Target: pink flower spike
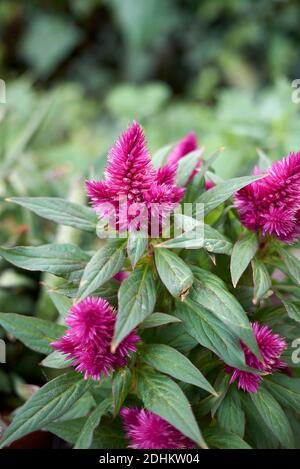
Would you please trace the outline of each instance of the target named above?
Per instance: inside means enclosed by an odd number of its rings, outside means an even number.
[[[101,298],[88,297],[79,303],[75,304],[71,309],[67,317],[66,322],[69,327],[64,336],[51,344],[56,349],[66,355],[68,359],[72,359],[73,364],[78,371],[84,374],[85,379],[91,377],[95,380],[99,379],[102,373],[107,375],[117,369],[125,366],[130,352],[135,352],[139,338],[133,330],[121,343],[113,355],[110,350],[114,331],[116,317],[116,312],[112,306],[105,300]]]
[[[198,143],[196,134],[194,132],[190,132],[177,143],[173,149],[168,157],[167,162],[168,165],[172,165],[175,164],[177,165],[180,159],[198,148]]]
[[[108,154],[108,163],[106,168],[104,181],[86,181],[87,192],[95,211],[102,217],[108,219],[108,223],[116,230],[139,230],[149,228],[149,221],[151,217],[149,212],[151,204],[158,204],[162,202],[160,222],[164,220],[166,215],[174,209],[183,196],[184,189],[175,185],[176,167],[171,166],[157,170],[153,167],[142,128],[138,123],[134,122],[117,141]]]
[[[287,157],[273,164],[269,169],[266,177],[247,186],[236,193],[235,202],[242,223],[249,229],[254,231],[261,230],[264,235],[268,234],[273,235],[282,241],[288,243],[293,242],[300,232],[300,152],[289,154]],[[255,174],[259,173],[256,167]]]
[[[195,444],[169,423],[149,410],[134,408],[122,408],[120,413],[124,423],[128,438],[130,442],[129,448],[138,449],[191,449],[195,447]]]
[[[274,334],[270,328],[256,322],[251,325],[263,360],[261,362],[248,348],[245,344],[241,342],[242,347],[245,355],[245,361],[248,366],[264,373],[265,374],[271,374],[281,369],[285,369],[288,365],[279,359],[280,356],[287,347],[285,340],[277,334]],[[228,366],[226,366],[225,369],[227,373],[231,374],[230,384],[237,380],[238,387],[249,393],[256,393],[263,378],[259,375]]]

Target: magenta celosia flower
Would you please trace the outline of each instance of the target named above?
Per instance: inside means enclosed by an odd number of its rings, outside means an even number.
[[[195,447],[195,444],[188,438],[166,421],[152,412],[148,410],[136,408],[122,408],[120,413],[122,417],[128,438],[130,442],[129,447],[135,449],[191,449]]]
[[[177,143],[174,147],[169,155],[167,160],[167,164],[171,165],[175,164],[176,165],[182,157],[186,156],[189,153],[197,149],[198,149],[198,143],[196,134],[194,132],[190,132]]]
[[[269,234],[275,236],[284,242],[291,242],[300,234],[300,152],[289,154],[286,158],[273,164],[269,170],[266,177],[247,186],[236,193],[235,202],[237,208],[242,222],[247,228],[254,231],[261,230],[264,235]],[[253,174],[259,174],[260,170],[256,167]]]
[[[248,366],[264,373],[265,374],[271,374],[279,370],[287,367],[286,363],[279,358],[284,350],[286,349],[287,345],[284,339],[278,335],[273,333],[269,327],[260,324],[256,322],[251,325],[263,360],[259,360],[248,348],[242,341],[241,343],[245,356],[245,361]],[[238,384],[238,387],[250,393],[256,393],[258,389],[259,385],[263,378],[261,375],[257,375],[253,373],[244,371],[226,365],[226,371],[231,375],[230,384],[237,380]]]
[[[120,282],[121,282],[127,278],[129,277],[130,273],[131,272],[125,271],[121,271],[116,274],[115,274],[113,278]]]
[[[67,355],[67,358],[73,360],[73,364],[77,370],[84,374],[85,379],[91,377],[95,380],[99,379],[100,375],[103,373],[107,375],[111,372],[126,365],[129,353],[136,351],[136,345],[139,340],[137,334],[133,331],[124,339],[113,354],[110,349],[113,336],[116,318],[116,312],[112,306],[105,300],[101,298],[88,297],[72,307],[68,316],[67,315],[66,323],[69,327],[64,336],[51,344],[54,348]]]
[[[105,181],[86,181],[87,193],[91,200],[94,209],[103,217],[108,217],[109,221],[119,230],[128,229],[136,230],[149,228],[149,215],[152,204],[160,205],[159,210],[154,212],[159,213],[160,223],[169,212],[173,210],[183,197],[184,189],[175,185],[175,173],[171,170],[158,171],[153,167],[142,128],[138,123],[134,122],[128,129],[117,141],[108,154],[108,163],[105,173]]]
[[[176,173],[178,166],[179,161],[188,154],[198,149],[199,147],[197,137],[194,132],[190,132],[177,143],[169,155],[167,159],[167,163],[160,171],[165,175],[169,173],[174,175],[174,182],[176,178]],[[192,180],[199,171],[203,163],[203,159],[200,158],[194,169],[190,175],[188,182]],[[211,189],[215,185],[212,181],[208,180],[205,184],[205,189],[207,190]]]

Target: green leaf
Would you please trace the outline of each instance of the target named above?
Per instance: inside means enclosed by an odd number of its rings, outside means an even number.
[[[191,286],[193,282],[193,275],[191,270],[187,264],[178,256],[173,252],[163,248],[155,249],[155,264],[159,275],[162,281],[170,293],[175,297],[184,297]]]
[[[297,322],[300,322],[300,310],[299,306],[287,300],[283,297],[277,293],[276,292],[277,295],[281,300],[286,310],[289,317]]]
[[[122,269],[125,259],[125,243],[112,243],[105,246],[96,252],[87,264],[80,282],[77,301],[81,301],[92,293],[110,279]]]
[[[177,237],[173,239],[168,240],[160,244],[155,246],[157,248],[161,247],[170,248],[175,248],[196,249],[203,248],[210,252],[218,253],[223,254],[231,254],[232,248],[232,243],[225,237],[216,230],[209,225],[203,224],[203,234],[197,236],[196,230],[192,230],[188,231]]]
[[[271,279],[267,269],[263,262],[254,258],[251,263],[252,263],[253,276],[254,288],[254,292],[253,303],[256,304],[260,302],[268,293],[272,285]]]
[[[203,153],[203,148],[199,148],[199,149],[193,151],[189,153],[179,160],[178,166],[176,174],[176,184],[179,186],[185,186],[189,180],[190,177],[192,173],[200,159]]]
[[[253,333],[251,325],[245,312],[242,307],[233,295],[228,290],[224,282],[218,277],[212,273],[194,266],[192,268],[195,280],[190,292],[189,298],[210,311],[226,325],[234,335],[241,340],[258,356],[260,355],[256,340]]]
[[[176,317],[168,314],[157,312],[155,312],[143,321],[140,327],[144,329],[148,328],[157,327],[171,323],[178,323],[182,322]]]
[[[43,428],[69,443],[69,444],[74,445],[87,419],[86,417],[81,417],[65,420],[60,420],[50,423]]]
[[[184,200],[187,202],[194,202],[197,197],[198,197],[200,193],[204,192],[205,188],[205,176],[208,170],[214,163],[222,152],[225,150],[221,147],[206,159],[203,162],[200,169],[190,182],[187,187],[185,194]]]
[[[80,230],[91,232],[95,232],[98,218],[95,212],[91,209],[87,207],[61,198],[51,197],[13,197],[5,200],[15,203],[32,211],[41,217],[55,222],[61,225],[71,226]]]
[[[196,199],[196,203],[204,203],[204,214],[206,215],[229,198],[237,191],[253,182],[263,178],[266,175],[261,175],[259,176],[248,176],[235,178],[231,179],[221,182],[214,187],[200,195],[199,199]]]
[[[91,446],[95,429],[99,426],[102,417],[111,409],[112,403],[111,399],[108,398],[98,405],[88,417],[85,422],[77,439],[75,444],[74,449],[87,449]]]
[[[140,369],[138,373],[137,390],[146,408],[166,420],[185,435],[197,443],[201,448],[206,448],[206,444],[202,436],[197,423],[191,409],[191,407],[185,395],[179,386],[172,380],[166,376],[147,368],[148,369]]]
[[[261,385],[257,393],[253,393],[250,395],[256,410],[259,414],[268,428],[272,434],[273,433],[282,445],[283,447],[288,448],[293,447],[293,433],[287,418],[281,407],[268,391]]]
[[[283,374],[273,374],[275,375],[270,375],[264,378],[264,384],[274,397],[278,401],[284,406],[290,407],[300,413],[300,378],[292,377],[287,376]]]
[[[230,386],[227,393],[219,407],[217,415],[218,417],[218,423],[220,427],[229,432],[234,433],[243,438],[245,430],[245,415],[243,410],[241,404],[238,391],[234,386]]]
[[[220,254],[225,254],[230,255],[232,251],[232,243],[224,236],[216,230],[209,225],[205,224],[204,227],[204,242],[203,247],[209,252]]]
[[[64,334],[66,327],[42,319],[11,313],[0,313],[0,325],[8,332],[21,341],[28,347],[37,352],[47,354],[51,353],[53,349],[50,345],[50,343],[56,340]]]
[[[72,307],[73,303],[68,297],[61,295],[53,291],[48,291],[48,293],[53,303],[57,309],[61,317],[64,318],[68,315],[71,307]]]
[[[279,249],[279,253],[293,279],[299,284],[300,284],[300,262],[298,258],[297,258],[288,251],[284,249]]]
[[[234,433],[228,431],[224,431],[224,429],[216,428],[207,428],[203,433],[209,447],[220,449],[251,449],[251,447],[238,435]]]
[[[223,360],[227,364],[240,369],[246,369],[244,354],[240,346],[239,340],[237,338],[220,320],[209,311],[189,298],[188,298],[183,302],[177,302],[176,309],[176,316],[180,318],[187,332],[199,342],[203,346],[211,350]]]
[[[22,247],[8,248],[0,247],[0,255],[9,262],[16,266],[27,270],[48,272],[60,276],[64,276],[73,272],[83,270],[90,258],[90,256],[76,246],[71,244],[47,244],[36,247]]]
[[[59,351],[55,350],[42,360],[41,365],[45,367],[56,369],[61,369],[70,367],[72,365],[72,361],[71,359],[67,359],[65,355]]]
[[[43,428],[62,415],[86,392],[90,385],[90,381],[85,381],[79,373],[71,372],[59,376],[47,383],[41,388],[19,409],[10,425],[5,432],[0,442],[0,448],[6,446],[25,435],[38,429]]]
[[[203,375],[192,363],[189,359],[175,349],[167,345],[161,344],[146,344],[141,351],[141,359],[147,364],[158,370],[186,383],[192,384],[201,388],[212,394],[216,394],[216,393],[211,385]]]
[[[115,329],[115,333],[112,344],[112,348],[116,349],[123,339],[138,325],[148,316],[153,312],[156,300],[156,290],[152,272],[150,271],[148,265],[144,268],[136,268],[129,277],[122,282],[118,293],[119,303],[117,319]]]
[[[129,392],[131,387],[132,379],[131,370],[128,368],[123,368],[118,370],[113,377],[112,390],[113,397],[114,415],[118,415],[121,408]]]
[[[249,393],[240,393],[241,398],[242,402],[246,415],[246,429],[247,435],[254,444],[255,448],[262,449],[277,449],[279,445],[278,440],[273,433],[271,433],[268,427],[261,416],[257,411],[254,405]]]
[[[164,146],[156,151],[152,156],[152,162],[155,168],[159,168],[163,166],[165,163],[165,161],[167,156],[170,152],[173,146],[172,144],[168,144]]]
[[[147,234],[142,231],[133,231],[129,233],[129,235],[127,245],[127,253],[133,267],[135,267],[135,266],[144,253],[148,243],[148,238]]]
[[[233,248],[231,259],[230,267],[232,282],[235,288],[240,278],[248,266],[250,262],[253,258],[258,248],[258,242],[256,233],[251,232],[247,232],[243,237],[236,242]]]

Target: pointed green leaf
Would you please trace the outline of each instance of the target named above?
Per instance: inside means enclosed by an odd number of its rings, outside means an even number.
[[[256,304],[260,302],[268,293],[272,285],[271,279],[267,269],[263,262],[257,259],[253,259],[251,263],[252,263],[253,276],[254,290],[254,294],[253,303]]]
[[[88,417],[85,422],[75,443],[74,449],[87,449],[91,446],[95,429],[99,426],[102,417],[110,410],[112,406],[112,402],[110,398],[106,399],[97,406]]]
[[[270,432],[274,434],[281,443],[283,447],[288,448],[293,447],[294,440],[292,430],[289,423],[287,418],[284,412],[278,403],[268,391],[261,385],[257,393],[253,393],[250,395],[256,410],[259,414],[268,428],[269,428]]]
[[[284,406],[290,407],[300,413],[300,378],[292,377],[282,374],[277,373],[277,374],[267,376],[264,380],[264,384],[277,401],[281,403]]]
[[[185,186],[189,180],[190,177],[201,157],[203,153],[203,148],[199,148],[199,149],[193,151],[189,153],[179,160],[178,166],[176,174],[176,184],[179,186]]]
[[[156,369],[186,383],[192,384],[201,388],[214,395],[216,393],[211,385],[203,375],[192,363],[189,359],[175,349],[167,345],[161,344],[146,344],[141,351],[141,357],[144,362]]]
[[[258,248],[258,242],[256,233],[248,232],[240,239],[236,242],[233,248],[230,267],[232,282],[235,288],[240,278],[248,266],[250,262],[253,258]]]
[[[46,357],[44,358],[40,364],[45,367],[56,369],[62,369],[70,367],[72,364],[72,360],[66,358],[66,355],[56,350],[55,350]]]
[[[191,407],[185,395],[179,386],[170,378],[153,370],[147,369],[140,369],[138,373],[137,390],[146,408],[166,420],[185,435],[197,443],[201,448],[206,448],[206,444],[202,436],[199,428],[191,409]]]
[[[128,367],[120,369],[114,374],[112,386],[113,401],[114,409],[114,415],[118,415],[121,408],[130,390],[132,381],[132,376],[131,371]]]
[[[90,258],[90,256],[76,246],[71,244],[48,244],[35,247],[22,247],[8,248],[0,247],[0,255],[9,262],[16,266],[27,270],[48,272],[59,276],[63,276],[84,269]]]
[[[175,297],[184,297],[191,286],[193,282],[193,275],[189,267],[181,258],[171,251],[163,248],[156,248],[155,251],[155,264],[159,275],[162,281],[171,294]]]
[[[8,332],[21,341],[28,347],[37,352],[47,354],[51,353],[53,350],[50,343],[56,340],[64,334],[66,327],[58,324],[41,319],[22,315],[13,313],[0,313],[0,325]]]
[[[150,271],[148,266],[135,269],[129,277],[122,282],[118,293],[119,305],[114,337],[112,345],[115,350],[122,340],[138,325],[148,316],[153,312],[156,300],[156,290],[152,272]]]
[[[207,442],[210,448],[225,449],[251,449],[251,447],[238,435],[220,428],[209,428],[204,431],[204,435]]]
[[[231,254],[232,248],[232,243],[225,237],[209,225],[203,224],[203,232],[200,233],[195,230],[191,230],[186,232],[179,236],[173,239],[168,240],[155,247],[158,248],[163,247],[168,248],[173,248],[196,249],[203,248],[210,252],[224,254]]]
[[[14,419],[5,432],[0,442],[0,448],[6,446],[25,435],[39,429],[43,428],[56,419],[67,412],[71,407],[88,389],[91,383],[90,381],[85,381],[79,373],[74,372],[70,372],[59,376],[47,383],[34,394],[18,411],[15,415]]]
[[[61,317],[64,318],[68,315],[71,307],[72,307],[73,303],[71,299],[65,296],[59,294],[53,291],[48,291],[48,293],[53,303],[57,309]]]
[[[236,299],[228,290],[224,282],[219,277],[208,271],[193,266],[192,269],[195,279],[189,295],[190,299],[209,310],[227,326],[233,334],[242,341],[259,357],[259,350],[248,318],[242,307]]]
[[[144,253],[148,243],[148,238],[147,234],[142,231],[133,231],[129,233],[129,234],[127,246],[127,253],[133,267],[135,267],[135,266]]]
[[[300,284],[300,260],[296,257],[289,251],[284,249],[279,249],[279,253],[293,279],[299,284]]]
[[[111,243],[97,251],[87,264],[82,276],[79,287],[77,301],[81,301],[92,293],[109,280],[122,269],[125,259],[125,243]]]
[[[217,184],[216,186],[200,195],[199,199],[196,199],[196,203],[204,203],[204,211],[205,215],[206,215],[219,205],[226,201],[229,198],[237,191],[250,184],[251,183],[263,178],[266,175],[261,175],[259,176],[248,176],[235,178],[224,181]]]
[[[180,319],[179,319],[174,316],[168,314],[157,312],[155,312],[143,321],[140,327],[144,329],[148,328],[157,327],[171,323],[177,323],[181,322]]]
[[[291,302],[287,300],[277,293],[277,295],[281,300],[286,310],[289,317],[297,322],[300,322],[300,310],[299,303],[297,304]]]
[[[55,222],[61,225],[71,226],[80,230],[91,232],[95,232],[98,218],[95,212],[91,209],[87,207],[61,198],[51,197],[13,197],[6,200],[17,204],[30,210],[41,217]]]
[[[234,433],[243,438],[245,430],[245,416],[240,400],[239,394],[235,386],[230,386],[226,395],[221,403],[217,413],[219,426],[225,430]]]
[[[238,338],[215,316],[209,311],[197,303],[193,301],[188,297],[184,302],[177,302],[176,309],[176,316],[180,318],[187,332],[199,342],[202,346],[206,347],[214,352],[227,364],[241,369],[247,369],[244,358],[244,354],[240,346]]]

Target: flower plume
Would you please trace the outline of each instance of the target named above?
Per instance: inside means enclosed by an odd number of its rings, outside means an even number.
[[[248,229],[256,231],[261,230],[264,235],[268,234],[273,235],[282,241],[288,243],[294,241],[300,232],[300,152],[289,154],[287,157],[273,164],[269,169],[266,177],[247,186],[236,193],[235,202],[242,222]],[[254,174],[260,174],[259,169],[255,167]]]
[[[118,368],[125,366],[130,352],[136,351],[136,345],[139,339],[135,332],[131,332],[121,343],[113,355],[110,350],[116,319],[116,312],[112,306],[105,300],[101,298],[88,297],[72,307],[67,317],[66,322],[69,327],[64,336],[51,344],[54,348],[67,355],[67,358],[72,359],[76,369],[82,373],[86,379],[91,377],[95,380],[99,379],[102,373],[107,375]]]
[[[287,345],[284,339],[278,335],[273,333],[269,327],[256,322],[251,325],[262,357],[261,361],[251,352],[245,344],[240,342],[244,352],[246,365],[250,367],[263,372],[266,374],[271,374],[281,369],[286,368],[286,363],[279,358],[282,352],[286,349]],[[231,375],[230,384],[237,380],[238,384],[238,387],[250,393],[256,393],[263,378],[259,375],[253,373],[240,370],[232,367],[226,366],[226,371]]]
[[[166,421],[149,410],[134,408],[121,408],[121,414],[130,444],[129,448],[138,449],[191,449],[195,447],[194,443],[188,438]]]
[[[111,223],[114,221],[118,229],[143,229],[148,226],[149,218],[149,211],[152,204],[161,204],[160,212],[160,224],[169,212],[173,210],[183,197],[184,189],[175,185],[176,170],[171,168],[157,170],[153,167],[142,127],[135,121],[121,136],[109,152],[104,181],[86,181],[87,192],[93,207],[101,216],[108,217]],[[125,199],[127,204],[122,204]]]

